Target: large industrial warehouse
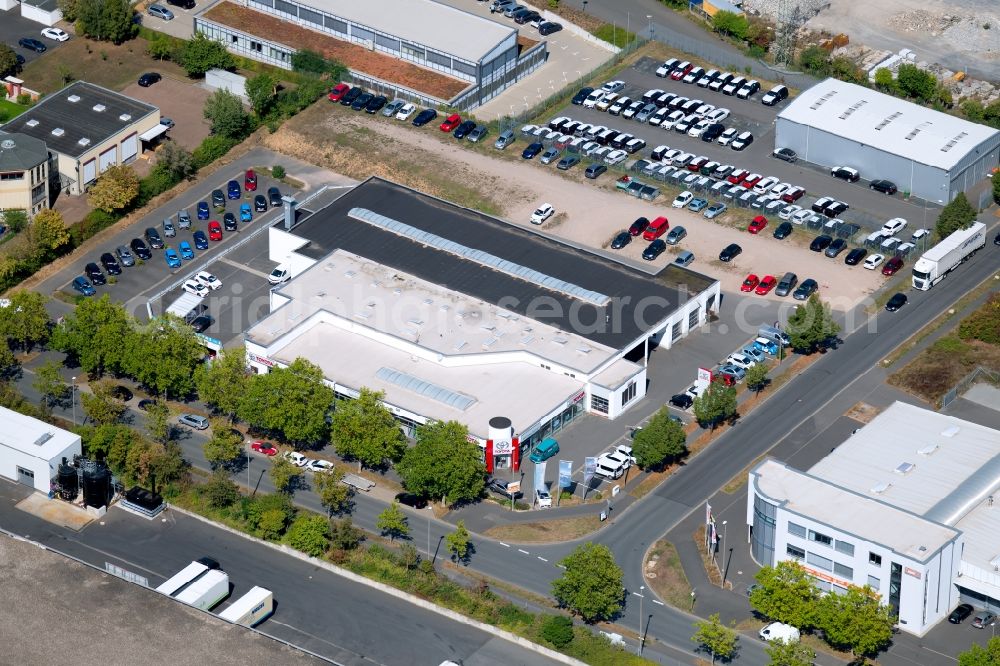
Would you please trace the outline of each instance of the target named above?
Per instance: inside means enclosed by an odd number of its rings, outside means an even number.
[[[271,313],[245,333],[249,363],[258,372],[287,366],[300,357],[317,364],[340,398],[356,397],[362,386],[385,392],[384,401],[407,432],[429,421],[455,420],[465,424],[474,440],[485,445],[490,421],[495,417],[508,418],[523,447],[532,446],[586,411],[614,419],[636,404],[647,392],[646,364],[652,345],[668,348],[701,324],[719,307],[719,282],[688,270],[671,266],[655,276],[569,246],[523,228],[374,177],[323,208],[301,211],[295,225],[290,218],[269,228],[270,258],[289,267],[293,279],[271,291]]]
[[[856,168],[864,180],[886,179],[896,184],[899,190],[930,202],[947,203],[959,193],[970,190],[990,175],[1000,159],[1000,131],[911,103],[861,86],[830,78],[801,93],[776,117],[775,148],[791,148],[804,161],[828,167],[841,165]]]
[[[788,559],[801,564],[822,590],[841,593],[850,586],[870,586],[898,613],[900,630],[921,636],[946,617],[959,602],[996,612],[1000,610],[1000,505],[993,500],[1000,491],[1000,432],[991,428],[897,401],[804,473],[774,459],[765,460],[750,471],[746,511],[752,557],[760,564],[772,566]]]

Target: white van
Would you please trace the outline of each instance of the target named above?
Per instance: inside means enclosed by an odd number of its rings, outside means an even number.
[[[783,345],[787,347],[790,343],[790,338],[785,332],[778,328],[771,326],[760,326],[758,332],[758,336]]]
[[[800,630],[790,625],[778,622],[774,622],[767,625],[759,631],[759,635],[760,639],[766,641],[782,640],[786,643],[797,643],[800,639]]]

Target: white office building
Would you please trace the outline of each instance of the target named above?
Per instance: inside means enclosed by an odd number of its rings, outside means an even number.
[[[0,406],[0,475],[44,493],[48,493],[59,464],[64,456],[71,462],[74,455],[82,455],[80,436],[37,419]]]
[[[898,613],[900,630],[922,636],[961,602],[1000,612],[1000,504],[993,501],[1000,489],[1000,431],[903,403],[896,402],[805,473],[773,459],[766,460],[750,471],[747,510],[751,554],[759,564],[772,566],[782,560],[795,560],[805,567],[822,589],[837,593],[852,585],[873,587]]]

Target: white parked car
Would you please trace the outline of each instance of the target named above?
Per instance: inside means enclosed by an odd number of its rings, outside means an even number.
[[[551,494],[545,489],[536,489],[535,494],[536,502],[540,508],[552,508],[552,501]]]
[[[672,130],[676,124],[682,121],[685,117],[684,111],[676,110],[669,114],[666,118],[661,121],[660,126],[663,129],[668,130]]]
[[[289,268],[283,265],[279,265],[274,268],[267,278],[269,284],[273,285],[277,285],[288,281],[291,277]]]
[[[616,165],[626,160],[629,154],[627,151],[620,149],[616,149],[611,152],[604,158],[604,162],[609,165]]]
[[[706,114],[706,117],[716,123],[721,122],[730,116],[730,109],[724,108],[717,108],[710,112]]]
[[[813,211],[804,208],[799,210],[792,214],[791,219],[793,223],[801,225],[813,215]]]
[[[182,287],[183,291],[197,296],[203,298],[208,295],[209,289],[195,280],[189,279],[183,283]]]
[[[880,265],[882,264],[885,258],[883,255],[875,253],[868,256],[865,260],[863,266],[865,269],[874,270]]]
[[[224,285],[216,276],[206,271],[201,271],[195,276],[195,280],[202,285],[211,290],[215,290],[220,288]]]
[[[633,453],[632,447],[627,445],[622,444],[615,447],[615,453],[625,458],[631,465],[635,465],[636,463]]]
[[[747,369],[758,362],[744,353],[738,352],[729,355],[726,360],[726,363],[736,366],[740,368]]]
[[[550,217],[554,214],[554,207],[548,203],[544,203],[535,210],[529,221],[533,224],[539,225],[546,221]]]
[[[906,227],[907,221],[902,218],[892,218],[883,225],[882,230],[883,235],[888,236],[894,235]]]
[[[614,80],[605,83],[601,88],[602,91],[609,93],[615,93],[619,92],[625,88],[625,82],[621,80]]]
[[[792,188],[791,184],[780,182],[772,187],[769,191],[769,194],[777,198],[779,198]]]
[[[673,208],[683,208],[689,204],[694,197],[693,193],[689,191],[683,191],[673,200],[672,205]]]
[[[325,460],[309,459],[306,468],[314,472],[326,472],[334,469],[335,467],[333,463]]]
[[[408,120],[412,114],[416,111],[416,106],[407,102],[395,115],[395,119],[403,121]]]
[[[291,463],[299,467],[305,467],[309,463],[309,459],[297,452],[293,451],[287,451],[282,455]]]
[[[738,130],[734,128],[728,128],[721,134],[717,140],[717,144],[724,146],[728,146],[736,136],[738,132]]]
[[[595,90],[583,101],[582,106],[586,108],[594,108],[599,101],[606,95],[606,92],[602,90]]]
[[[688,131],[688,136],[696,138],[700,138],[712,123],[712,121],[707,119],[703,119],[691,127]]]
[[[779,211],[778,215],[780,219],[785,220],[789,220],[793,218],[793,216],[802,211],[802,207],[794,204],[790,204],[785,206]]]
[[[777,178],[771,177],[765,177],[758,181],[754,187],[752,188],[754,193],[761,195],[767,194],[773,186],[774,187],[779,182]]]
[[[48,27],[41,30],[41,36],[61,42],[69,40],[69,35],[61,29],[53,27]]]

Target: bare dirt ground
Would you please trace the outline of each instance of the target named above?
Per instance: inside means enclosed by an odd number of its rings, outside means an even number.
[[[877,3],[865,3],[854,0],[831,0],[829,8],[823,10],[806,24],[809,28],[847,34],[853,43],[897,52],[902,48],[910,48],[916,52],[918,60],[937,62],[954,70],[967,71],[981,78],[996,81],[1000,75],[1000,4],[995,0],[883,0]]]
[[[775,240],[770,234],[777,219],[758,237],[727,225],[725,216],[714,223],[693,212],[669,208],[671,198],[662,196],[655,202],[640,201],[615,190],[611,176],[604,176],[600,185],[584,180],[581,170],[566,173],[536,163],[524,163],[519,156],[524,141],[518,141],[502,155],[491,148],[475,150],[430,126],[418,130],[405,123],[359,115],[320,103],[291,121],[266,141],[268,146],[359,179],[375,173],[454,201],[435,178],[478,188],[490,208],[515,224],[538,230],[528,221],[535,207],[549,201],[560,212],[539,230],[574,244],[626,258],[643,269],[662,268],[676,256],[669,251],[653,262],[644,262],[640,256],[647,243],[640,240],[619,251],[604,250],[614,235],[639,217],[667,216],[672,226],[684,225],[689,235],[677,248],[693,252],[697,258],[690,268],[720,280],[725,291],[736,292],[747,273],[779,276],[788,271],[817,280],[824,298],[836,310],[848,310],[875,291],[884,281],[880,273],[844,265],[843,258],[826,259],[798,243]],[[729,265],[717,260],[721,248],[733,242],[740,244],[744,252]],[[479,208],[475,201],[458,201],[463,205]]]

